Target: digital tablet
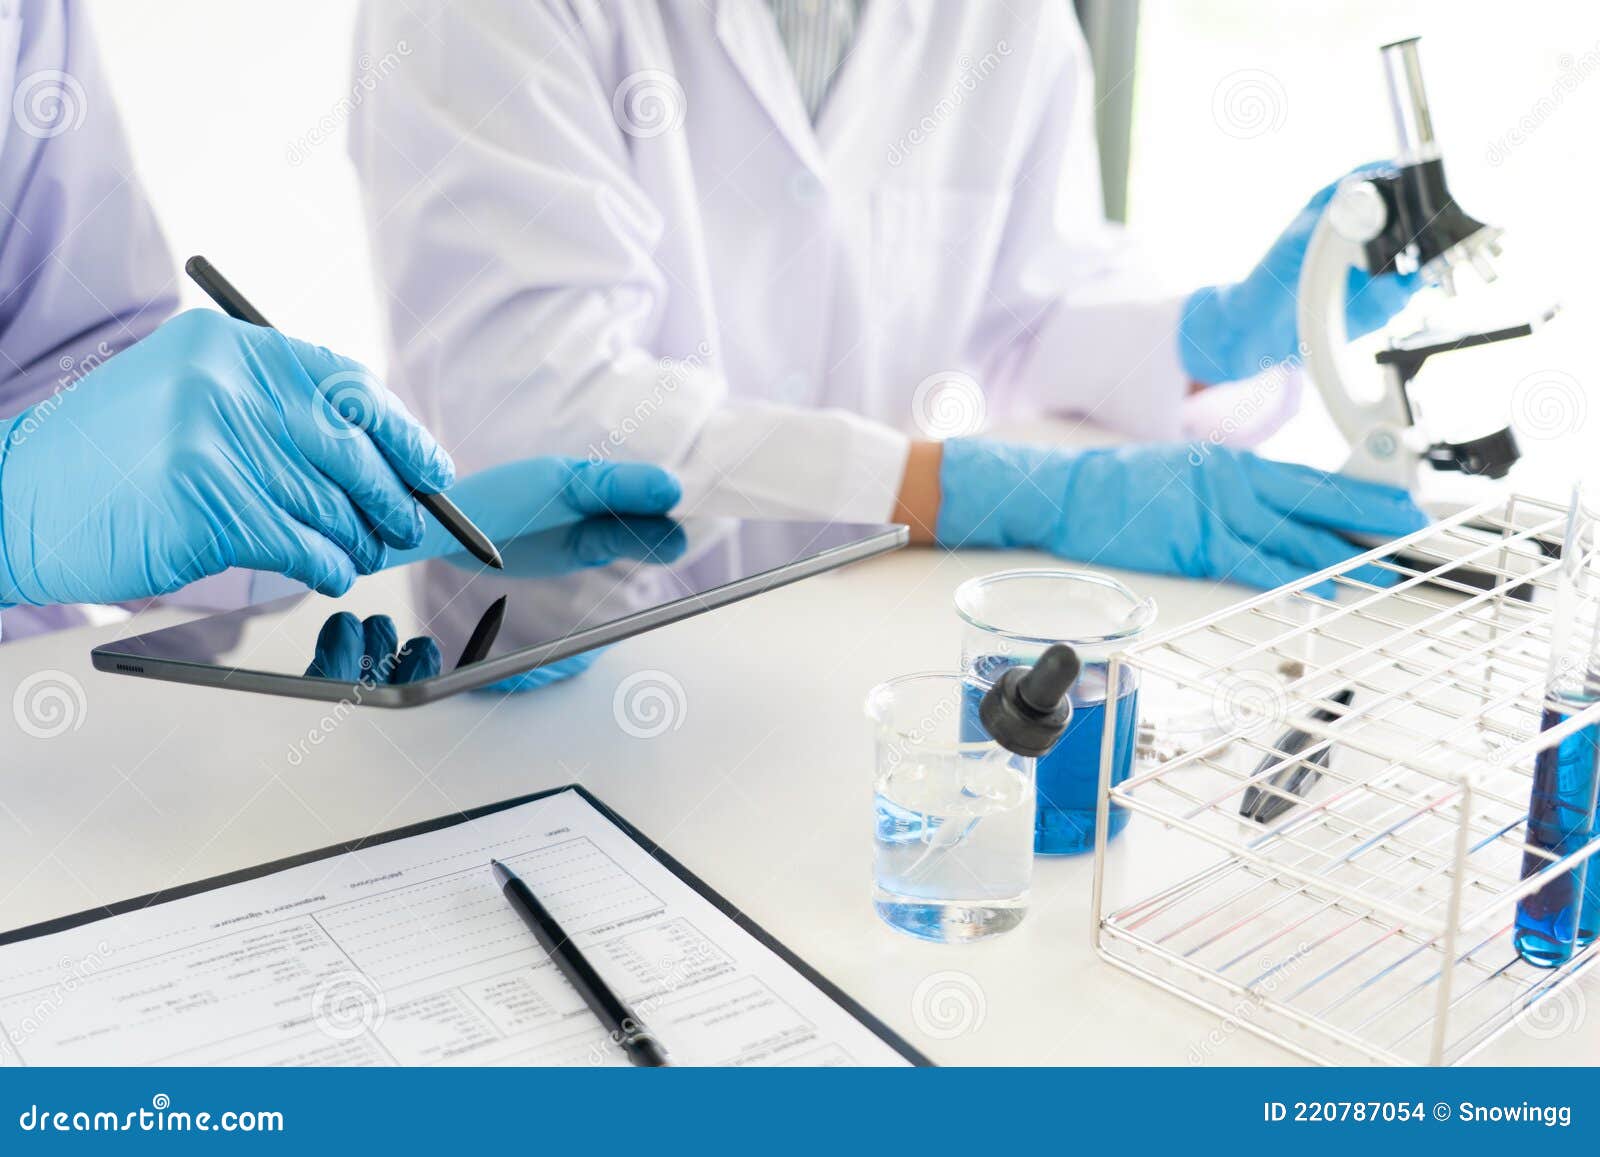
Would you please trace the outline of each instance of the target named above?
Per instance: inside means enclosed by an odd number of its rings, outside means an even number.
[[[464,553],[411,563],[359,579],[346,595],[334,599],[301,589],[296,593],[99,646],[91,654],[101,671],[217,687],[382,707],[411,707],[525,674],[608,644],[904,545],[909,537],[905,526],[731,519],[685,520],[607,516],[559,525],[500,545],[506,569],[492,570]]]

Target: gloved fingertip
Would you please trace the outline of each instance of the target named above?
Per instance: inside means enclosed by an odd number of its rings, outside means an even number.
[[[426,480],[434,492],[443,492],[455,484],[457,473],[455,464],[450,454],[436,443],[427,468]]]
[[[331,597],[342,597],[353,585],[356,577],[355,566],[349,558],[341,554],[337,561],[323,568],[314,581],[308,585],[318,593]]]
[[[388,563],[388,552],[386,544],[376,536],[369,536],[369,545],[363,547],[362,557],[357,563],[357,571],[363,575],[369,575],[385,569]]]
[[[395,508],[378,528],[386,543],[398,550],[410,550],[419,545],[425,536],[426,530],[421,505],[413,500],[408,504]]]

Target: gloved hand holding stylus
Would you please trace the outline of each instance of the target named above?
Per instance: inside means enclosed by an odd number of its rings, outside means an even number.
[[[1423,528],[1428,519],[1402,490],[1216,446],[1179,444],[1100,449],[1050,448],[958,439],[944,444],[940,475],[942,495],[935,532],[939,544],[949,547],[1037,548],[1088,564],[1237,582],[1263,589],[1274,588],[1363,553],[1345,535],[1396,537]],[[1393,571],[1367,565],[1352,572],[1354,577],[1381,586],[1394,582]],[[1332,596],[1333,584],[1324,582],[1315,592]]]
[[[358,575],[384,566],[388,547],[409,548],[424,536],[422,512],[406,487],[441,491],[454,481],[454,464],[432,436],[359,364],[316,346],[205,310],[180,315],[68,388],[0,426],[0,605],[110,602],[160,595],[234,566],[284,573],[326,594],[342,594]],[[357,421],[349,420],[329,397],[354,390],[365,399]]]
[[[554,578],[624,560],[648,557],[670,563],[688,544],[681,529],[645,537],[602,515],[658,516],[667,514],[682,497],[677,477],[655,465],[629,462],[592,462],[574,458],[536,457],[507,463],[461,479],[451,494],[464,513],[502,548],[504,571],[484,576],[491,586],[500,579]],[[495,683],[486,690],[504,692],[527,691],[575,676],[588,668],[603,650],[596,648]],[[436,565],[482,569],[442,528],[430,523],[420,546],[392,556],[394,565],[444,556]],[[519,627],[541,638],[539,631],[523,621]],[[347,653],[357,638],[347,632]],[[457,610],[454,598],[442,614]]]
[[[653,464],[630,462],[596,462],[561,456],[539,456],[506,463],[465,477],[452,489],[451,498],[486,536],[504,548],[517,537],[602,514],[653,516],[666,514],[681,500],[682,488],[675,475]],[[461,552],[461,547],[443,527],[429,519],[424,534],[411,550],[393,555],[391,566]],[[507,575],[517,578],[517,569],[506,559]],[[474,565],[469,558],[462,558],[463,565]]]
[[[1246,379],[1297,354],[1299,343],[1297,312],[1299,278],[1311,237],[1340,182],[1378,170],[1381,166],[1365,166],[1318,191],[1291,221],[1255,268],[1240,282],[1201,288],[1188,299],[1180,326],[1179,343],[1183,366],[1193,381],[1210,384]],[[1371,274],[1353,267],[1347,274],[1347,327],[1350,338],[1360,337],[1383,326],[1404,307],[1422,282],[1418,274]]]

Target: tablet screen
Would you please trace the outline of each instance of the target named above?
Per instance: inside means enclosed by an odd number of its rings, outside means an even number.
[[[505,570],[492,570],[465,553],[413,563],[360,579],[345,596],[335,599],[305,591],[104,645],[93,652],[101,670],[242,689],[391,706],[410,705],[498,681],[620,639],[903,544],[907,532],[900,526],[778,521],[688,520],[605,516],[562,525],[501,544]]]

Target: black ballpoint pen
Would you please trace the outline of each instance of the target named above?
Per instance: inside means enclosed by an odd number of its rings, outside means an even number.
[[[442,494],[411,490],[411,494],[453,537],[475,557],[489,566],[499,569],[503,568],[503,560],[493,543],[455,504]],[[238,320],[266,328],[275,328],[205,257],[195,254],[186,261],[185,270],[223,312]]]
[[[527,925],[556,966],[577,991],[634,1065],[644,1067],[660,1067],[669,1065],[665,1049],[628,1005],[612,991],[523,880],[498,860],[491,860],[491,867],[505,897]]]

